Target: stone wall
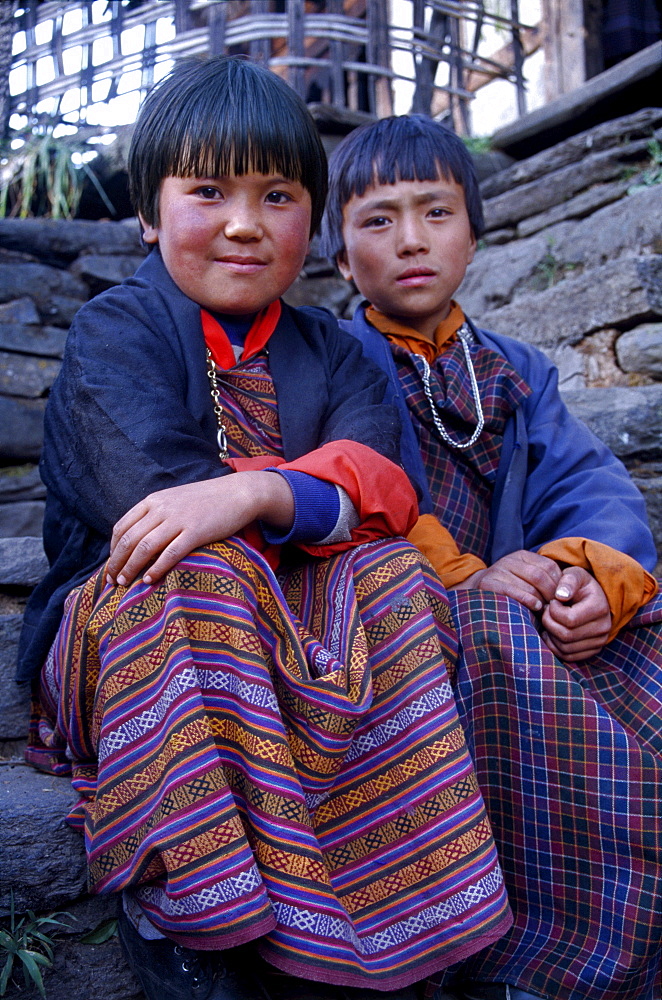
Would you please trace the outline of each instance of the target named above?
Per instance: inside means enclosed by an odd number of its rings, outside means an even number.
[[[458,298],[477,323],[538,345],[558,364],[566,401],[625,462],[645,496],[658,547],[662,549],[662,185],[651,161],[650,140],[662,138],[662,111],[655,108],[603,125],[483,180],[487,230]],[[66,780],[38,774],[19,762],[28,721],[28,697],[12,681],[22,607],[29,592],[45,571],[45,559],[39,536],[45,495],[36,466],[41,446],[45,397],[58,369],[68,324],[82,302],[134,272],[142,256],[137,222],[69,222],[0,220],[0,758],[0,850],[12,863],[0,866],[0,912],[7,910],[10,888],[18,910],[67,908],[78,920],[56,951],[56,970],[45,977],[49,1000],[89,995],[89,977],[94,975],[94,994],[113,1000],[128,1000],[141,995],[119,952],[116,938],[95,946],[80,944],[80,935],[114,913],[115,900],[92,899],[85,894],[85,865],[81,838],[62,822],[74,795]],[[358,296],[314,250],[287,298],[293,304],[325,305],[340,314],[351,315]]]

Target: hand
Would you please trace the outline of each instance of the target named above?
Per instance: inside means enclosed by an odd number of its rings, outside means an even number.
[[[294,503],[291,490],[284,477],[272,472],[251,471],[234,473],[222,477],[178,486],[151,494],[128,511],[116,524],[112,536],[107,572],[108,583],[128,586],[145,567],[151,564],[143,579],[149,585],[165,574],[196,547],[227,538],[239,531],[252,521],[262,519],[279,528],[290,528],[294,518]]]
[[[462,583],[453,588],[458,590],[473,588],[499,593],[513,598],[533,612],[540,612],[547,603],[553,598],[561,578],[561,571],[556,562],[548,558],[526,550],[518,550],[503,557],[490,566],[475,573]]]
[[[607,642],[612,623],[612,619],[606,595],[597,581],[582,567],[569,567],[563,571],[553,599],[549,603],[542,616],[542,623],[545,629],[543,639],[555,655],[566,661],[583,661],[598,653]]]

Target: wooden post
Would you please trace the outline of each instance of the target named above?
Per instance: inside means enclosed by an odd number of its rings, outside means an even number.
[[[262,63],[266,66],[268,64],[271,53],[270,39],[266,38],[259,38],[250,42],[249,48],[249,52],[251,59]],[[269,10],[269,0],[251,0],[249,10],[252,15],[267,17]]]
[[[304,42],[305,38],[304,22],[305,14],[304,0],[289,0],[287,5],[288,17],[288,45],[289,55],[298,58],[303,58],[305,54]],[[294,64],[288,68],[288,80],[293,89],[305,100],[305,71],[303,66]]]
[[[542,0],[544,35],[545,69],[545,100],[550,101],[576,88],[585,82],[586,76],[584,21],[584,7],[583,0]]]
[[[366,17],[368,38],[367,51],[367,59],[368,63],[390,69],[390,55],[388,17],[388,9],[386,0],[367,0]],[[370,110],[381,118],[393,114],[393,101],[390,78],[386,76],[375,75],[371,74],[369,78],[369,94]]]
[[[526,106],[523,71],[523,50],[518,25],[519,19],[518,0],[511,0],[512,39],[513,51],[513,64],[515,79],[518,113],[520,117],[526,113]]]
[[[209,12],[209,22],[208,26],[209,38],[209,52],[210,56],[221,55],[225,52],[225,38],[227,15],[227,8],[225,3],[211,5]]]
[[[345,81],[343,65],[343,44],[340,40],[334,39],[329,42],[329,51],[331,63],[330,76],[330,101],[332,105],[341,108],[345,106]],[[328,11],[334,16],[342,17],[344,13],[343,0],[328,0]]]

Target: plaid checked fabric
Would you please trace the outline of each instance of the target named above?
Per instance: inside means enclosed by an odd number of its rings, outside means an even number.
[[[423,363],[420,357],[395,344],[391,345],[398,374],[419,443],[437,516],[456,541],[460,550],[484,558],[489,535],[489,512],[494,481],[500,457],[504,427],[509,416],[531,391],[508,361],[476,343],[469,346],[485,417],[485,429],[474,446],[464,451],[451,450],[440,438],[434,426],[430,404],[425,394],[422,381]],[[469,374],[461,343],[455,342],[439,356],[431,367],[430,388],[439,416],[447,431],[457,440],[468,440],[478,423]]]
[[[513,928],[459,970],[459,979],[506,983],[555,1000],[661,1000],[662,927],[662,594],[653,599],[602,652],[584,664],[564,666],[543,644],[526,609],[504,596],[469,590],[449,595],[461,645],[455,697],[493,829],[515,918]],[[439,981],[450,983],[458,969]]]

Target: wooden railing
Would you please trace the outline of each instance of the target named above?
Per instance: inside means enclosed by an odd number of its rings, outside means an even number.
[[[266,63],[307,100],[382,117],[392,112],[394,88],[407,79],[413,84],[412,111],[433,113],[442,93],[456,128],[470,133],[471,80],[501,78],[511,82],[516,91],[519,113],[525,112],[521,33],[525,30],[518,17],[517,0],[510,0],[509,17],[489,12],[483,0],[153,0],[151,0],[25,3],[17,19],[11,81],[10,112],[24,116],[30,129],[39,119],[85,126],[89,105],[116,98],[129,87],[141,97],[175,60],[188,56],[242,51]],[[502,50],[508,56],[499,62],[480,55],[479,44],[484,25],[497,23],[510,41]],[[412,71],[394,68],[393,54],[407,52]],[[131,40],[132,29],[143,38],[139,47]]]

